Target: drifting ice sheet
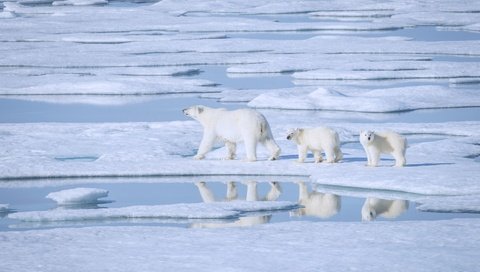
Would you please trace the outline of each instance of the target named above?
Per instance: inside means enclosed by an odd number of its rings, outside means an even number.
[[[239,201],[235,202],[199,203],[174,204],[170,205],[146,206],[135,206],[119,208],[97,209],[85,209],[71,210],[59,209],[47,211],[20,212],[9,215],[9,218],[25,221],[38,221],[42,222],[53,221],[101,220],[105,220],[135,218],[164,218],[187,219],[226,219],[239,217],[241,213],[248,212],[265,211],[269,211],[285,209],[291,209],[297,207],[297,204],[292,202],[262,202],[256,201],[254,202]]]
[[[45,197],[56,201],[60,205],[79,204],[83,204],[98,203],[98,199],[101,198],[107,197],[109,192],[107,190],[95,188],[76,188],[70,189],[51,193]]]
[[[367,112],[395,112],[422,109],[447,108],[456,107],[471,107],[480,106],[480,97],[476,90],[470,90],[454,89],[438,86],[414,86],[407,87],[376,89],[370,91],[364,90],[353,90],[348,88],[344,88],[345,90],[336,91],[335,88],[320,88],[311,92],[296,92],[289,90],[282,92],[271,92],[260,95],[248,103],[249,106],[257,108],[296,109],[307,110],[333,110]]]

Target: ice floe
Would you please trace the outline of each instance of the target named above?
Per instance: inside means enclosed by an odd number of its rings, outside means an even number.
[[[456,90],[450,88],[438,86],[413,86],[409,87],[388,88],[368,90],[345,88],[345,92],[340,88],[321,88],[313,91],[301,92],[295,92],[288,90],[284,92],[279,91],[262,94],[250,101],[248,105],[252,107],[261,108],[296,109],[307,110],[329,110],[348,111],[371,112],[395,112],[422,109],[444,108],[455,107],[476,107],[480,106],[480,99],[476,90],[464,90],[460,89]]]
[[[470,194],[480,192],[477,180],[479,163],[468,157],[480,153],[478,142],[479,122],[411,123],[387,123],[383,124],[361,123],[322,123],[313,116],[300,118],[294,113],[264,112],[272,127],[273,135],[282,149],[280,160],[271,162],[265,161],[268,157],[267,150],[259,149],[259,162],[245,163],[240,160],[226,161],[221,160],[226,152],[222,146],[218,146],[201,161],[192,160],[201,138],[201,126],[192,121],[156,123],[91,124],[4,124],[0,126],[0,139],[2,153],[0,171],[3,180],[62,177],[66,178],[149,176],[153,177],[180,176],[237,175],[311,176],[312,180],[321,184],[325,184],[407,192],[421,194]],[[339,132],[344,156],[344,163],[332,165],[307,163],[300,165],[294,162],[297,157],[296,146],[285,139],[288,128],[316,126],[317,124],[329,126]],[[406,136],[410,146],[407,150],[407,167],[399,168],[387,167],[393,164],[388,156],[382,158],[381,167],[373,168],[365,167],[366,156],[358,141],[358,133],[364,129],[376,130],[391,129]],[[98,158],[94,160],[59,160],[54,158],[80,158],[93,155]],[[242,147],[238,147],[239,157],[244,156]],[[1,186],[13,186],[16,182],[7,182]]]
[[[52,4],[54,6],[70,5],[79,6],[98,5],[103,5],[108,4],[108,0],[63,0],[59,1],[53,1]]]
[[[9,218],[25,221],[67,221],[90,220],[107,220],[137,218],[164,218],[187,219],[220,219],[237,218],[243,213],[292,209],[298,207],[296,203],[281,201],[272,202],[258,201],[234,201],[230,202],[202,203],[188,203],[152,206],[134,206],[118,208],[98,209],[80,209],[72,210],[58,209],[46,211],[19,212],[9,215]]]
[[[71,102],[77,98],[85,103],[84,95],[125,95],[179,93],[208,93],[225,91],[214,83],[183,77],[198,74],[200,65],[228,65],[228,75],[251,75],[257,73],[294,73],[296,84],[312,84],[311,80],[353,79],[358,80],[438,78],[449,80],[474,80],[479,77],[477,64],[447,63],[420,60],[435,55],[462,56],[480,56],[478,41],[449,41],[435,42],[415,41],[408,37],[369,37],[375,31],[396,29],[434,23],[457,28],[474,26],[476,15],[449,3],[441,2],[441,9],[428,3],[403,5],[370,2],[359,9],[346,9],[346,3],[319,3],[308,1],[299,6],[289,3],[255,2],[248,5],[235,1],[220,4],[209,1],[202,3],[175,3],[162,1],[152,5],[129,7],[98,6],[94,7],[38,6],[39,1],[4,2],[3,17],[18,16],[9,20],[3,20],[0,29],[0,48],[3,53],[0,63],[3,84],[0,93],[4,95],[22,95],[26,100],[29,95],[72,95]],[[262,39],[241,38],[241,34],[275,33],[307,33],[318,36],[304,40]],[[315,18],[327,16],[328,21],[311,19],[302,21],[275,21],[271,16],[300,16],[298,14]],[[371,34],[351,36],[322,35],[327,31],[352,31]],[[52,3],[97,4],[103,1],[58,1]],[[345,17],[363,19],[359,21],[344,22]],[[181,71],[168,72],[170,67],[185,68]],[[42,1],[49,4],[53,1]]]
[[[55,201],[58,205],[63,205],[84,204],[97,203],[99,202],[99,198],[103,198],[108,196],[108,190],[101,189],[95,188],[76,188],[72,189],[65,190],[49,193],[46,197]]]

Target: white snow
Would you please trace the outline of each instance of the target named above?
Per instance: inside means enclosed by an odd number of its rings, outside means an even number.
[[[72,189],[64,190],[50,193],[45,197],[54,200],[57,204],[62,205],[79,204],[98,203],[99,198],[103,198],[108,196],[108,190],[101,189],[95,188],[76,188]]]
[[[480,220],[476,219],[460,220],[404,222],[346,223],[330,222],[293,222],[262,225],[249,228],[191,229],[164,227],[105,227],[63,228],[47,230],[0,232],[1,247],[9,250],[0,250],[0,270],[5,271],[101,271],[156,271],[236,271],[383,271],[387,268],[391,271],[474,271],[479,269]]]

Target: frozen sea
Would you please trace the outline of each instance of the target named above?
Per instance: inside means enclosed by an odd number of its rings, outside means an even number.
[[[269,1],[216,1],[0,0],[0,271],[450,271],[480,271],[480,24],[480,1]],[[268,161],[266,149],[258,148],[258,162],[246,163],[243,145],[238,145],[237,160],[222,160],[227,150],[220,144],[201,161],[193,160],[203,133],[200,125],[182,114],[182,109],[195,104],[232,109],[251,107],[266,115],[282,153],[278,161]],[[289,128],[328,126],[339,132],[344,158],[339,164],[314,164],[312,155],[303,164],[297,163],[297,147],[285,137]],[[396,168],[392,157],[383,156],[378,168],[365,167],[366,156],[358,140],[360,130],[394,130],[408,137],[407,167]]]

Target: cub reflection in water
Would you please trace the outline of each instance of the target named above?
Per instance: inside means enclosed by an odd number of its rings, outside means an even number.
[[[390,200],[375,198],[367,198],[365,201],[361,211],[362,217],[362,221],[371,221],[375,220],[377,216],[383,216],[381,217],[392,219],[398,217],[408,209],[409,205],[408,201],[404,200]]]
[[[328,218],[338,213],[341,208],[341,200],[340,196],[332,194],[326,193],[317,192],[313,190],[309,192],[305,183],[303,182],[297,182],[299,189],[298,203],[304,207],[290,213],[291,216],[314,216],[322,218]]]
[[[227,227],[250,226],[267,223],[271,220],[271,215],[265,215],[261,216],[249,216],[241,217],[237,220],[233,222],[223,223],[196,223],[192,224],[192,227],[199,228],[208,228]],[[270,182],[270,190],[263,198],[259,198],[257,190],[257,182],[253,181],[246,182],[247,189],[245,201],[274,201],[281,195],[281,188],[279,182]],[[217,202],[213,193],[207,186],[205,182],[197,182],[196,185],[202,198],[203,202],[208,203]],[[228,182],[226,196],[223,201],[233,201],[238,199],[237,187],[235,182]]]

